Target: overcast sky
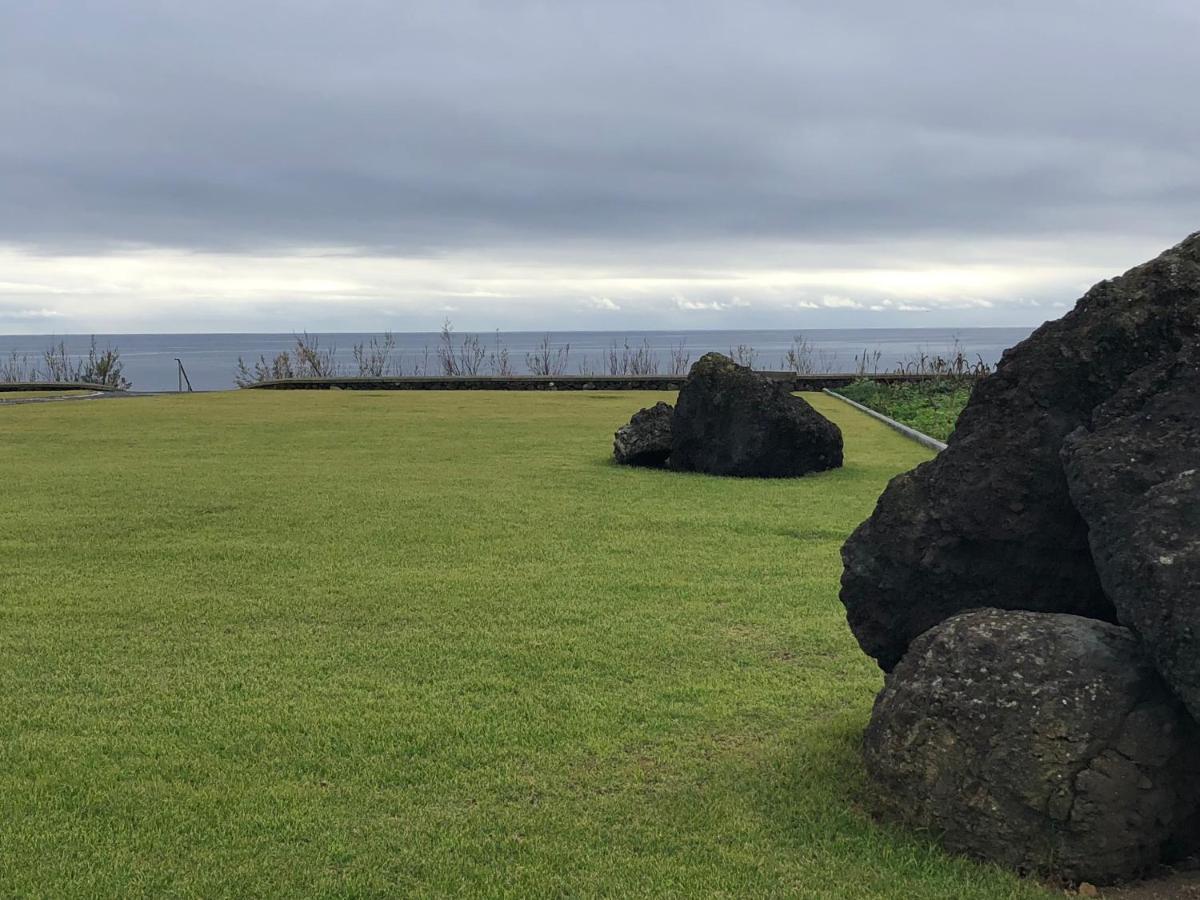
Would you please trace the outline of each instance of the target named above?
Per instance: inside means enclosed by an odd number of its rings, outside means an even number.
[[[1200,3],[1181,2],[780,2],[403,2],[12,0],[0,11],[0,333],[433,329],[448,315],[462,328],[649,328],[1030,325],[1060,314],[1090,283],[1137,264],[1200,226]]]

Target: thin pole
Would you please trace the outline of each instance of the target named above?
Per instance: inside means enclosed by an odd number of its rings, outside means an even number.
[[[193,390],[181,359],[175,358],[178,365],[178,391],[182,393],[185,382],[186,383],[188,392],[192,392]]]

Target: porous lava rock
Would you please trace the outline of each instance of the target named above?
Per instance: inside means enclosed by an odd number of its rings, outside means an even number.
[[[677,400],[672,428],[672,447],[669,464],[674,469],[719,475],[753,477],[789,477],[841,467],[843,460],[842,431],[801,398],[792,395],[786,387],[722,355],[710,352],[699,359],[693,366]]]
[[[1079,429],[1067,438],[1062,454],[1071,496],[1087,525],[1092,555],[1104,590],[1114,604],[1119,621],[1137,633],[1161,674],[1194,715],[1200,719],[1200,349],[1194,348],[1135,373],[1119,393],[1097,411],[1091,427]]]
[[[1096,574],[1085,522],[1073,505],[1059,454],[1067,434],[1091,423],[1092,411],[1115,394],[1134,371],[1175,354],[1200,334],[1200,236],[1198,232],[1153,260],[1092,288],[1065,317],[1045,324],[1004,355],[995,372],[977,383],[945,450],[934,459],[894,479],[880,497],[875,510],[843,546],[842,598],[851,628],[865,651],[887,671],[898,663],[911,639],[957,612],[981,606],[1072,613],[1112,621],[1117,615]]]
[[[652,407],[641,409],[633,415],[629,423],[621,427],[614,435],[614,458],[617,463],[635,466],[664,467],[671,450],[673,407],[665,402],[658,402]]]
[[[956,615],[917,638],[877,698],[863,744],[873,806],[883,817],[934,831],[945,848],[1028,872],[1050,873],[1069,880],[1105,883],[1127,878],[1191,850],[1196,842],[1196,790],[1200,767],[1197,727],[1162,681],[1131,632],[1119,626],[1071,615],[985,609]]]

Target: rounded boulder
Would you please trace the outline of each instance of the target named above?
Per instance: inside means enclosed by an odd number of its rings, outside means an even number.
[[[1180,702],[1169,692],[1131,632],[1116,625],[1072,615],[984,609],[956,615],[918,637],[888,679],[876,702],[863,744],[874,808],[882,817],[935,832],[946,848],[1028,873],[1050,874],[1071,880],[1104,883],[1125,879],[1194,849],[1200,781],[1200,734]]]

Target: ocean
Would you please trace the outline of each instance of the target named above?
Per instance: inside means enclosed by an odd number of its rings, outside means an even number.
[[[565,374],[604,373],[610,348],[647,346],[662,371],[669,371],[672,349],[681,347],[692,363],[707,351],[729,352],[740,347],[752,354],[756,369],[785,369],[783,358],[798,333],[806,339],[815,372],[854,372],[860,357],[868,357],[870,368],[891,369],[921,355],[946,355],[958,346],[973,363],[977,358],[994,366],[1003,351],[1031,334],[1031,328],[814,329],[790,330],[664,331],[591,331],[550,333],[552,347],[569,346]],[[98,349],[119,348],[125,376],[137,391],[176,391],[180,360],[195,390],[222,390],[234,387],[239,356],[251,367],[260,355],[268,358],[295,345],[293,334],[97,334]],[[46,348],[63,340],[72,355],[86,355],[92,337],[85,335],[0,335],[0,366],[14,354],[37,364]],[[436,375],[438,333],[394,333],[396,345],[391,358],[407,375],[424,364]],[[543,332],[492,332],[477,335],[487,351],[507,347],[515,375],[527,372],[526,358],[545,337]],[[336,359],[348,376],[358,374],[352,347],[380,334],[339,333],[318,335],[321,348],[336,349]]]

